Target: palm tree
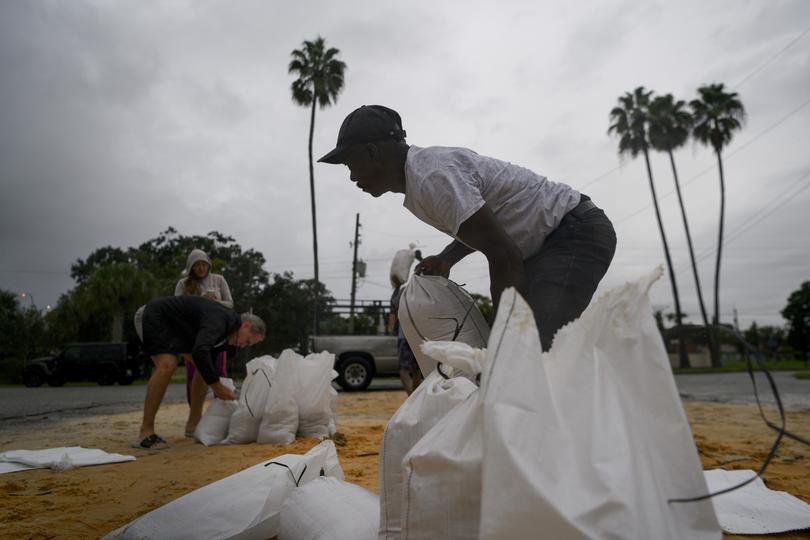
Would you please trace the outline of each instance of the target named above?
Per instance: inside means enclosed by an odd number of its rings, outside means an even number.
[[[619,105],[610,111],[611,124],[608,130],[609,134],[614,133],[619,136],[619,152],[620,156],[628,153],[634,158],[640,154],[644,155],[649,182],[659,230],[662,240],[674,299],[676,323],[679,329],[679,366],[684,367],[689,367],[689,360],[685,341],[682,335],[682,314],[676,280],[658,203],[649,157],[649,136],[650,108],[652,91],[648,91],[643,87],[638,87],[632,92],[618,98]]]
[[[84,284],[82,299],[84,309],[90,312],[110,314],[111,318],[111,341],[122,342],[125,314],[134,313],[138,307],[150,299],[156,291],[156,281],[152,274],[127,263],[115,263],[98,269]]]
[[[714,338],[706,311],[687,217],[674,158],[673,151],[687,143],[692,126],[692,115],[685,109],[686,103],[681,100],[675,101],[671,93],[664,96],[658,96],[650,103],[649,143],[652,148],[668,154],[672,170],[689,252],[701,315],[707,332],[707,337],[713,365],[716,361],[715,357]]]
[[[293,102],[301,106],[311,107],[309,142],[309,163],[314,261],[314,280],[318,284],[319,278],[317,236],[313,156],[312,152],[316,103],[323,109],[335,102],[344,85],[344,73],[347,65],[336,58],[340,51],[336,48],[326,48],[325,40],[319,36],[315,41],[303,41],[302,48],[291,51],[292,60],[288,67],[288,72],[299,76],[291,85]],[[317,335],[318,317],[315,309],[315,333]]]
[[[713,325],[719,325],[719,285],[724,226],[725,196],[725,183],[721,150],[731,142],[734,132],[740,129],[745,119],[745,110],[736,92],[726,92],[723,84],[712,84],[698,88],[699,98],[690,102],[694,124],[692,130],[693,137],[703,144],[710,145],[714,149],[718,162],[720,186],[720,208],[718,242],[714,281],[714,304]],[[719,362],[719,349],[716,354]]]

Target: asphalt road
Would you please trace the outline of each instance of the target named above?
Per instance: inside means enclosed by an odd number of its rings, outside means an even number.
[[[0,427],[45,420],[52,421],[70,417],[115,413],[136,410],[142,407],[146,389],[145,385],[119,386],[68,386],[53,388],[46,386],[36,388],[14,387],[0,388]],[[704,401],[727,403],[754,403],[753,389],[748,373],[725,373],[721,374],[676,375],[676,383],[683,400]],[[787,409],[810,409],[810,380],[799,380],[793,377],[793,372],[777,372],[773,374],[783,403]],[[185,401],[185,387],[181,384],[171,384],[168,389],[163,403],[179,403]],[[372,384],[370,391],[401,389],[400,381],[395,378],[376,379]],[[773,403],[773,397],[763,375],[757,375],[757,386],[763,403]]]

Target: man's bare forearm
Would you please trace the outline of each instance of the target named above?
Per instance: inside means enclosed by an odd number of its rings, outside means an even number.
[[[452,265],[454,265],[468,255],[476,251],[475,249],[471,248],[459,240],[455,240],[448,245],[444,249],[438,256],[447,261]]]

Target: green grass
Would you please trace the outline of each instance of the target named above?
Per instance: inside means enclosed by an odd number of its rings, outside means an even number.
[[[673,368],[674,373],[679,374],[723,373],[726,372],[744,372],[748,370],[748,364],[744,361],[723,362],[722,368],[690,368],[686,369],[678,368]],[[793,371],[808,370],[808,365],[802,360],[781,360],[775,361],[767,362],[767,367],[769,371]],[[753,359],[752,364],[754,371],[759,371],[760,369],[756,361]]]
[[[795,373],[794,377],[797,379],[804,380],[810,380],[810,370],[805,370],[807,371],[802,371]]]

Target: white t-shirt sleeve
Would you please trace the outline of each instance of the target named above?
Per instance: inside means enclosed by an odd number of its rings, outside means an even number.
[[[461,225],[483,206],[485,202],[478,188],[473,182],[473,178],[468,178],[455,167],[450,166],[435,170],[422,179],[419,197],[420,205],[426,214],[438,228],[455,237]]]

